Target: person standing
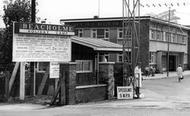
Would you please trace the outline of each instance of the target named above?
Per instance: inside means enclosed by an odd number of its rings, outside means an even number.
[[[183,70],[180,64],[179,65],[176,70],[178,78],[178,82],[180,82],[183,78]]]
[[[140,64],[138,63],[135,68],[134,72],[135,76],[135,80],[136,86],[135,84],[136,88],[136,94],[137,98],[140,98],[140,89],[142,86],[142,72],[140,66]]]

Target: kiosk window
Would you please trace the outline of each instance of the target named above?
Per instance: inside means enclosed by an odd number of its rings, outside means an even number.
[[[77,66],[76,65],[77,72],[92,72],[92,60],[76,60]]]

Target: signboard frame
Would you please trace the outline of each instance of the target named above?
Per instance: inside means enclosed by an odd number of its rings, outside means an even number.
[[[71,61],[71,44],[70,35],[74,35],[73,28],[68,26],[58,25],[46,24],[26,23],[18,23],[14,22],[13,25],[13,50],[12,54],[13,58],[13,62],[67,62]]]
[[[133,99],[133,87],[131,86],[117,86],[117,99]]]

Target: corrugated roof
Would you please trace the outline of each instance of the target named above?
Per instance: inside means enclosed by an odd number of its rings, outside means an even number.
[[[117,52],[121,52],[122,50],[122,45],[107,41],[100,39],[94,38],[82,37],[72,36],[71,39],[72,42],[86,46],[91,48],[95,50],[96,51],[102,51]]]

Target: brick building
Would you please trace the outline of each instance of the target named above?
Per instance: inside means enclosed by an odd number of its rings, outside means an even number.
[[[183,64],[183,66],[186,70],[189,66],[188,58],[189,60],[188,53],[189,55],[188,42],[188,37],[189,39],[188,33],[190,29],[190,28],[174,23],[170,23],[166,21],[155,18],[148,16],[143,16],[141,17],[140,18],[140,29],[141,33],[140,38],[140,52],[139,57],[142,64],[143,69],[147,66],[154,65],[159,72],[161,72],[166,71],[167,67],[167,58],[168,44],[169,46],[169,70],[171,71],[175,71],[175,70],[178,65],[179,64]],[[61,19],[59,23],[74,26],[76,35],[82,37],[87,37],[98,38],[102,39],[116,43],[122,44],[123,38],[123,31],[122,26],[123,18],[121,17],[114,17],[110,18],[101,18],[67,19]],[[108,59],[108,61],[111,61],[122,62],[122,54],[109,54],[105,55]],[[139,21],[138,17],[136,20]]]

